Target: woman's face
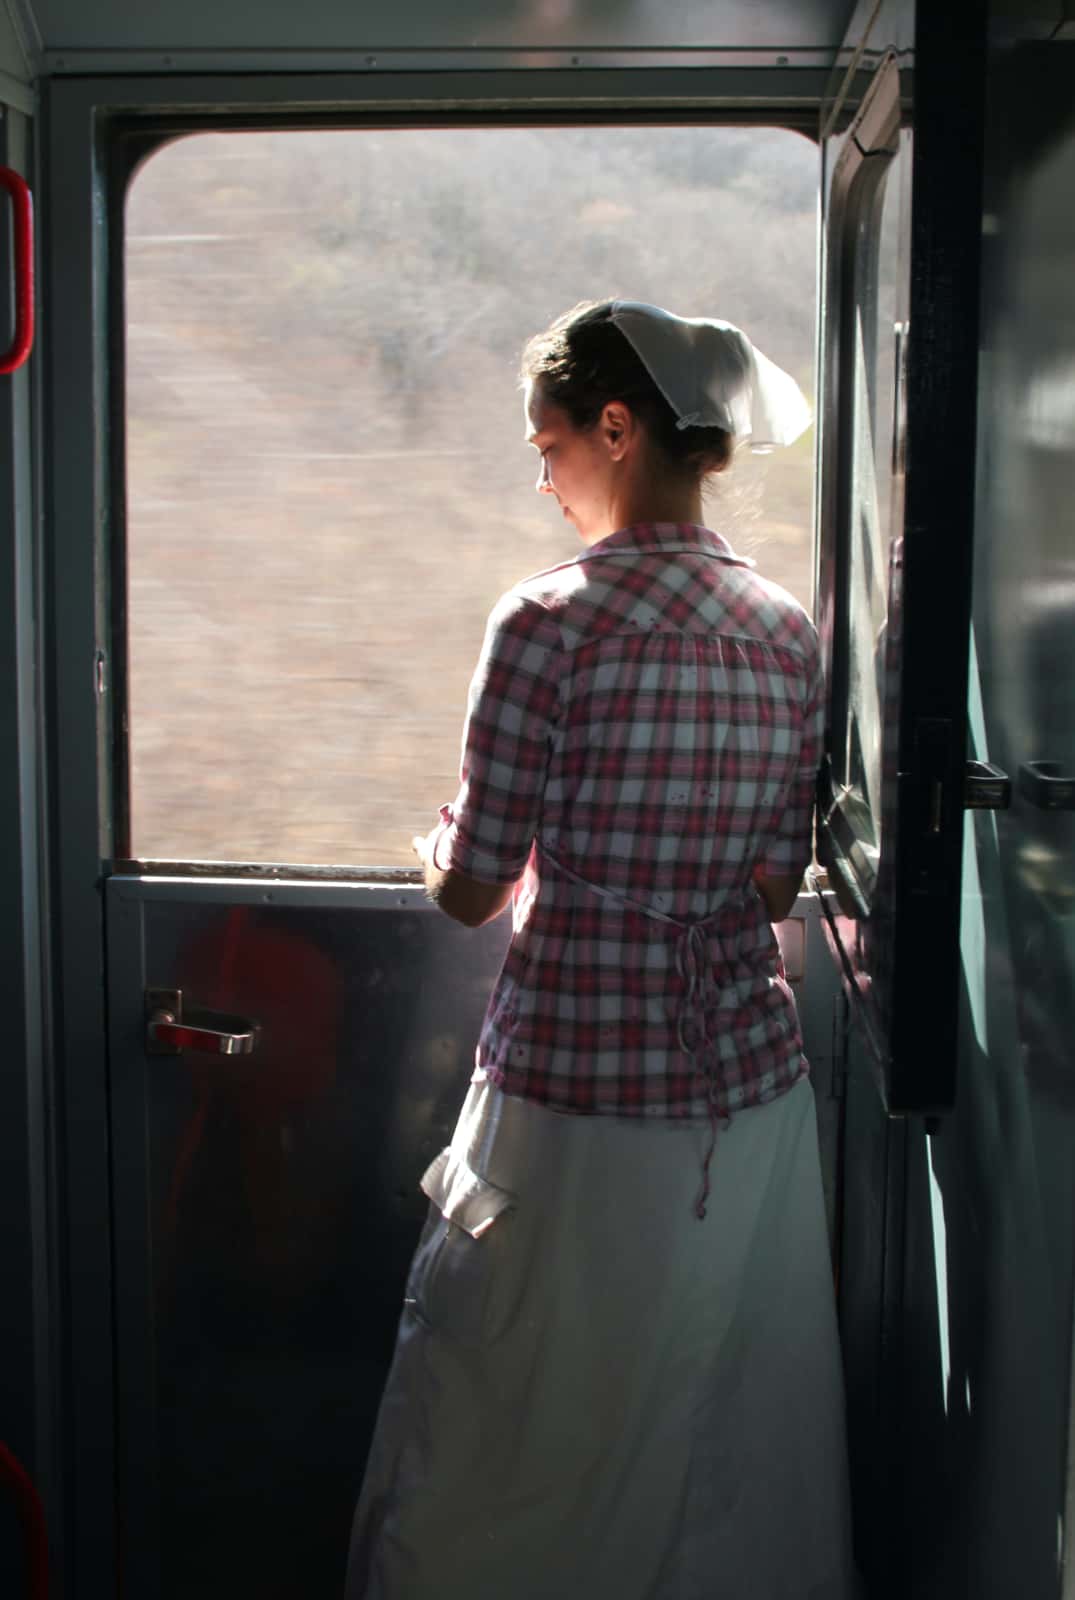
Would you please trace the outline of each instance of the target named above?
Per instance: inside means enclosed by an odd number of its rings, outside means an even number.
[[[565,518],[572,523],[585,543],[591,544],[615,531],[613,506],[614,464],[606,445],[601,425],[589,430],[577,429],[566,412],[544,394],[539,381],[530,381],[525,390],[526,441],[539,451],[541,460],[536,487],[538,492],[555,497]]]

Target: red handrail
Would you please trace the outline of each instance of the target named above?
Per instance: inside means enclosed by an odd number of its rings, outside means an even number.
[[[13,213],[15,284],[15,327],[11,345],[0,361],[0,374],[12,373],[28,359],[33,342],[35,315],[35,297],[32,195],[24,179],[12,169],[0,166],[0,188],[6,189],[11,198]]]
[[[6,1484],[13,1491],[23,1532],[29,1587],[26,1600],[48,1600],[48,1549],[46,1525],[42,1503],[35,1487],[25,1469],[4,1443],[0,1440],[0,1485]]]

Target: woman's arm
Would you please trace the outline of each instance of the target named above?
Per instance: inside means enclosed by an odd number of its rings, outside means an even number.
[[[510,902],[514,885],[481,882],[453,869],[441,869],[434,861],[434,844],[441,831],[439,826],[428,837],[414,837],[412,845],[421,862],[427,893],[435,905],[453,919],[469,927],[478,927],[498,916]]]
[[[448,915],[467,926],[478,927],[495,917],[509,904],[516,881],[523,875],[540,821],[553,725],[558,715],[562,645],[558,624],[542,605],[510,590],[493,609],[469,693],[459,791],[452,805],[441,807],[441,822],[426,839],[413,840],[431,900]]]

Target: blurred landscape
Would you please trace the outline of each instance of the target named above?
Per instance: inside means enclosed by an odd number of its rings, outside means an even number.
[[[815,147],[795,134],[724,127],[213,134],[185,137],[153,156],[134,178],[127,203],[127,411],[132,853],[142,858],[413,866],[409,840],[455,792],[465,694],[491,605],[518,578],[578,553],[577,539],[552,502],[534,493],[538,457],[525,447],[517,362],[524,340],[578,300],[620,296],[737,322],[812,395],[817,185]],[[810,608],[813,429],[792,449],[762,458],[742,450],[711,501],[707,520]]]

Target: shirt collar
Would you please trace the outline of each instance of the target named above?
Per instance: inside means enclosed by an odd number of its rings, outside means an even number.
[[[632,524],[596,542],[574,558],[576,564],[601,556],[682,553],[699,553],[736,565],[751,568],[757,564],[751,559],[738,556],[723,536],[701,525],[686,523],[653,522]]]

